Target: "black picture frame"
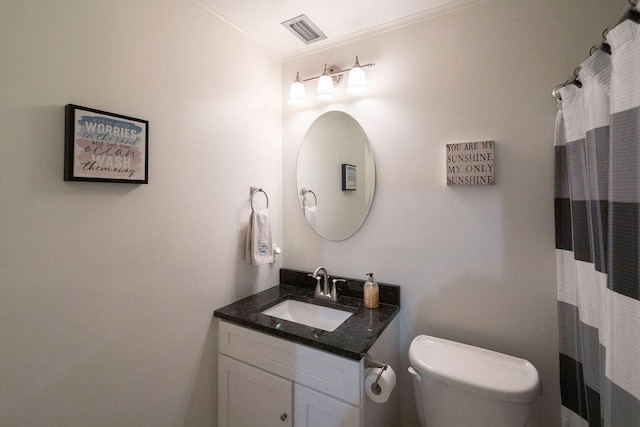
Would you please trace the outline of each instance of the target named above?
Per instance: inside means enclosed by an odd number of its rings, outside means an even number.
[[[342,164],[342,191],[354,191],[357,189],[356,170],[356,166],[348,164]]]
[[[65,106],[65,134],[64,181],[79,181],[148,184],[148,161],[149,121],[72,104]]]

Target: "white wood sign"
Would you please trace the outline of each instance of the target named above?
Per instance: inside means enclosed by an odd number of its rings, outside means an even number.
[[[494,141],[482,141],[475,142],[452,144],[446,144],[447,185],[491,185],[495,184],[494,167],[495,154],[494,149]]]

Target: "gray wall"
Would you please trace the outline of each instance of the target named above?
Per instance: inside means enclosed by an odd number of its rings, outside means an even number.
[[[197,2],[178,0],[97,1],[93,0],[35,1],[0,0],[0,426],[140,426],[215,425],[216,416],[216,329],[212,310],[277,282],[279,265],[252,268],[243,262],[244,233],[249,213],[249,187],[256,184],[269,193],[275,241],[281,244],[281,60],[207,11]],[[71,103],[150,120],[149,185],[73,182],[63,182],[64,104]]]
[[[374,271],[378,280],[402,285],[401,343],[404,365],[395,370],[401,375],[404,425],[416,424],[412,386],[406,370],[408,345],[416,334],[430,334],[526,358],[538,368],[543,384],[540,426],[560,425],[553,206],[553,134],[556,104],[550,93],[553,87],[571,77],[573,69],[588,56],[590,46],[600,43],[602,31],[620,15],[627,1],[591,0],[536,1],[494,0],[393,30],[351,41],[334,48],[293,58],[284,63],[283,96],[299,70],[302,77],[320,74],[324,62],[347,68],[358,54],[362,63],[374,61],[376,66],[367,70],[371,91],[358,100],[344,95],[344,83],[338,90],[339,98],[330,105],[314,101],[301,109],[284,105],[283,154],[284,239],[287,250],[285,264],[291,268],[311,269],[324,264],[331,274],[363,278],[367,272]],[[342,242],[320,240],[305,222],[298,206],[295,186],[296,156],[305,131],[317,116],[328,110],[345,110],[361,123],[371,142],[376,159],[378,177],[374,203],[365,225],[354,237]],[[495,139],[496,147],[496,186],[446,187],[445,144]]]
[[[277,282],[277,265],[252,268],[242,261],[250,184],[268,191],[276,243],[283,240],[283,258],[288,267],[311,269],[325,263],[332,273],[360,277],[373,269],[378,280],[402,284],[401,351],[404,356],[413,335],[427,332],[527,358],[537,366],[543,379],[542,426],[559,424],[552,204],[552,132],[555,109],[550,88],[566,79],[626,3],[622,0],[494,1],[284,62],[209,13],[199,0],[78,1],[52,2],[0,0],[0,363],[0,425],[213,425],[216,417],[216,330],[212,310]],[[347,111],[359,120],[371,140],[378,167],[378,187],[370,217],[361,230],[347,242],[331,243],[318,238],[303,220],[295,193],[295,159],[305,130],[319,114],[332,109]],[[68,102],[150,120],[150,184],[140,185],[62,182],[64,108]],[[348,67],[356,54],[378,65],[368,73],[372,91],[358,101],[341,97],[331,105],[314,104],[295,110],[272,101],[286,92],[297,71],[315,76],[325,62]],[[494,138],[497,145],[497,184],[493,187],[453,188],[445,187],[444,144]],[[401,375],[405,423],[416,422],[406,364],[395,371]]]

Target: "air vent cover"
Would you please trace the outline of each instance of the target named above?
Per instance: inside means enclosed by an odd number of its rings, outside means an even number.
[[[327,38],[325,34],[304,14],[281,23],[297,37],[306,44],[310,44]]]

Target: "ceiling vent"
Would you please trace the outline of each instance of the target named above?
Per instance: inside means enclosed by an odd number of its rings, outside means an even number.
[[[283,22],[282,25],[290,31],[303,42],[306,44],[310,44],[327,38],[325,34],[304,14]]]

